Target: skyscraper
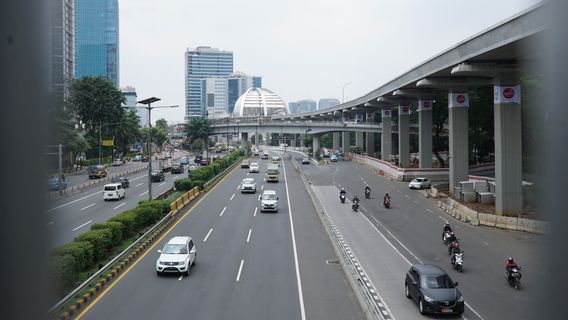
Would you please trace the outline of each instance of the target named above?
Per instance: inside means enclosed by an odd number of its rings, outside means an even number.
[[[320,110],[336,105],[340,104],[340,102],[338,99],[332,98],[323,98],[319,100],[318,105],[318,110]]]
[[[233,112],[237,99],[243,94],[250,88],[261,88],[262,82],[262,77],[258,76],[249,76],[243,72],[237,71],[238,72],[231,73],[228,78],[228,112],[231,113]]]
[[[126,104],[125,105],[129,107],[133,107],[137,105],[137,95],[136,90],[134,87],[128,86],[126,87],[121,89],[122,92],[126,100]],[[148,110],[143,108],[137,108],[131,110],[135,110],[139,118],[139,122],[141,127],[147,127],[148,125]]]
[[[110,80],[118,87],[119,83],[119,27],[118,0],[75,0],[75,53],[76,61],[75,76],[77,79],[87,76],[104,76]]]
[[[186,107],[185,120],[188,121],[194,118],[204,118],[206,109],[206,89],[202,86],[204,78],[213,77],[228,77],[233,71],[233,53],[229,51],[224,51],[214,48],[201,46],[194,49],[187,49],[185,53],[185,101]]]
[[[52,55],[51,68],[51,81],[52,91],[61,97],[67,94],[69,81],[74,77],[74,65],[75,61],[74,42],[74,16],[73,12],[74,4],[74,0],[51,0],[52,4],[51,11],[52,15],[51,24],[51,37],[52,41],[51,51]]]
[[[208,114],[208,118],[216,118],[226,116],[228,112],[228,78],[224,77],[217,77],[215,78],[211,77],[203,79],[201,85],[205,93],[204,97],[205,101],[205,106]]]
[[[317,103],[315,100],[309,99],[303,99],[305,100],[301,100],[297,101],[298,105],[297,109],[297,113],[301,113],[315,111],[317,110]]]
[[[290,113],[297,113],[298,111],[298,103],[296,102],[289,102],[289,109]]]

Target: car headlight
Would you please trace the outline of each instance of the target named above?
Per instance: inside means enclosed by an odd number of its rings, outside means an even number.
[[[426,302],[430,302],[431,303],[435,301],[435,300],[428,296],[424,295],[424,299]]]

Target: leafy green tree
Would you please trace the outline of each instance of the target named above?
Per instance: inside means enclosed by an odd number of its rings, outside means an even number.
[[[163,131],[161,128],[153,127],[152,127],[150,133],[151,131],[151,139],[152,143],[156,145],[160,149],[163,145],[168,139],[168,137],[167,132]],[[139,131],[141,140],[145,143],[147,143],[148,137],[148,128],[141,128]]]
[[[437,159],[441,167],[445,167],[445,161],[439,154],[440,151],[448,150],[448,139],[443,134],[446,130],[448,115],[448,99],[447,94],[439,94],[433,101],[432,113],[433,131],[434,136],[433,139],[433,152]]]
[[[210,129],[209,125],[205,119],[202,119],[196,118],[191,120],[189,124],[186,127],[187,138],[188,138],[190,143],[191,143],[197,139],[205,139],[208,135],[210,131]]]
[[[201,138],[194,140],[191,146],[191,148],[194,152],[198,152],[203,150],[204,146],[204,144],[203,139],[199,139]]]
[[[494,120],[493,86],[487,86],[478,88],[470,92],[470,105],[468,117],[469,135],[469,149],[471,161],[473,163],[478,163],[490,153],[494,152]]]
[[[114,126],[115,142],[115,146],[118,152],[124,154],[128,153],[129,149],[128,148],[129,145],[141,139],[139,117],[135,110],[130,110],[125,113],[123,118],[120,123],[120,125]]]
[[[331,134],[325,134],[320,137],[320,144],[322,148],[332,148],[333,145],[332,136]]]
[[[163,131],[167,132],[168,126],[168,121],[163,118],[156,120],[156,122],[155,127],[158,128],[162,129]]]

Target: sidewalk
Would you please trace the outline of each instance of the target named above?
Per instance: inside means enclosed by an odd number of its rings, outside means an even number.
[[[352,210],[349,202],[339,206],[337,196],[339,190],[334,186],[312,186],[328,214],[334,220],[337,227],[372,283],[381,299],[389,311],[393,319],[423,319],[414,303],[404,295],[404,276],[410,266],[410,262],[398,252],[392,244],[369,222],[365,216]]]

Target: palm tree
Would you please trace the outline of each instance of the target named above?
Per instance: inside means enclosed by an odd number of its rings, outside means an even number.
[[[187,136],[191,144],[194,140],[199,139],[204,139],[204,141],[209,134],[210,130],[210,129],[209,125],[205,119],[192,119],[188,125],[186,126],[186,130]]]

